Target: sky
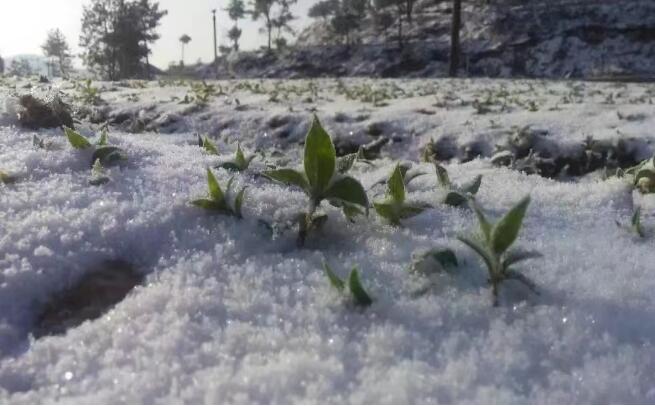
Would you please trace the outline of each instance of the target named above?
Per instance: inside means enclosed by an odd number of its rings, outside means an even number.
[[[41,46],[45,40],[48,31],[58,27],[65,35],[73,53],[81,53],[78,45],[83,5],[89,4],[91,0],[0,0],[0,56],[6,57],[21,54],[42,54]],[[185,48],[185,60],[187,64],[195,62],[199,59],[206,62],[213,58],[213,44],[211,18],[211,9],[218,9],[217,18],[219,44],[228,45],[227,32],[232,24],[223,8],[227,6],[228,0],[159,0],[160,8],[168,11],[168,15],[162,18],[159,32],[161,36],[152,49],[151,63],[164,69],[172,61],[179,61],[181,55],[180,36],[185,33],[193,39]],[[241,42],[241,49],[252,49],[264,44],[266,39],[265,34],[258,32],[262,22],[254,22],[249,19],[245,19],[238,23],[243,32]],[[307,24],[307,8],[317,0],[298,0],[291,10],[300,18],[294,22],[296,28]]]

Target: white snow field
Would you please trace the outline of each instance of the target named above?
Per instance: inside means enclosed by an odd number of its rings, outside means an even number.
[[[14,95],[43,91],[6,78],[0,94],[4,108],[0,130],[0,169],[19,180],[0,187],[0,403],[655,403],[655,201],[651,195],[639,195],[625,179],[604,176],[598,171],[581,177],[550,179],[493,165],[488,157],[494,145],[504,143],[514,126],[540,129],[555,155],[580,145],[588,135],[598,140],[627,140],[640,159],[651,157],[655,126],[654,85],[640,84],[470,80],[353,80],[220,82],[225,94],[212,94],[207,106],[180,104],[190,87],[181,83],[95,83],[107,105],[96,108],[110,120],[121,112],[137,119],[109,127],[109,142],[126,150],[129,160],[123,167],[108,168],[109,184],[90,186],[90,152],[71,149],[60,129],[30,130],[16,126]],[[350,224],[337,209],[322,203],[329,219],[322,229],[310,235],[304,248],[297,248],[294,229],[273,237],[259,222],[289,219],[307,206],[302,192],[255,175],[269,163],[290,160],[289,166],[301,164],[302,141],[314,111],[336,141],[371,142],[371,125],[377,123],[392,141],[370,165],[356,163],[351,173],[368,188],[391,173],[397,159],[409,161],[428,174],[410,182],[408,198],[435,206],[393,228],[374,212]],[[456,159],[444,164],[456,183],[484,175],[477,199],[491,216],[498,217],[528,193],[533,198],[516,245],[544,254],[517,267],[538,285],[540,296],[511,281],[501,285],[501,304],[494,308],[482,261],[455,237],[478,230],[472,210],[442,205],[433,165],[419,162],[420,149],[432,138],[450,136],[460,145],[479,141],[487,156],[463,163]],[[48,299],[73,285],[103,260],[125,260],[145,276],[144,282],[104,315],[55,336],[33,337],[33,326]],[[239,186],[247,186],[243,219],[211,214],[188,203],[207,192],[205,169],[233,156],[238,139],[246,151],[266,150],[266,160],[258,155],[249,170],[234,175]],[[342,276],[356,265],[374,304],[362,310],[331,287],[321,267],[324,259]],[[460,265],[449,274],[429,276],[407,272],[414,254],[438,246],[453,249]],[[635,203],[641,205],[646,237],[642,239],[615,224],[628,223]],[[198,146],[195,131],[209,134],[224,155],[212,156]],[[73,106],[87,108],[70,82],[57,82],[56,86]],[[374,96],[345,96],[343,88],[365,88],[367,84],[390,94]],[[76,128],[95,141],[99,126],[84,120]],[[471,102],[491,94],[490,111],[480,115]],[[33,147],[34,134],[51,144],[46,150]],[[382,185],[368,191],[371,200],[385,191]],[[222,186],[232,174],[216,168]],[[144,132],[131,133],[139,118]]]

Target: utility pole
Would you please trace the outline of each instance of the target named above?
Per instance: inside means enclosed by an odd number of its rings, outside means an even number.
[[[214,55],[214,66],[216,78],[218,75],[218,69],[217,48],[217,41],[216,20],[216,9],[213,9],[212,12],[213,18],[212,16],[213,24],[213,33]]]

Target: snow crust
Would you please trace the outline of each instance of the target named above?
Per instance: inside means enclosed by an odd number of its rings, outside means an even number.
[[[8,115],[0,128],[0,169],[19,176],[20,182],[0,187],[0,402],[10,403],[654,403],[655,278],[652,239],[639,240],[615,225],[615,220],[628,221],[633,209],[632,189],[623,179],[587,177],[575,182],[560,182],[492,166],[488,158],[446,165],[455,183],[484,175],[478,199],[491,215],[499,216],[527,193],[533,197],[518,246],[543,252],[545,258],[526,262],[520,269],[537,283],[542,295],[536,296],[516,285],[503,286],[503,306],[493,308],[481,262],[454,237],[477,229],[473,212],[440,205],[433,167],[417,163],[419,150],[430,138],[449,133],[460,142],[486,140],[490,147],[505,136],[490,128],[489,118],[503,128],[527,125],[547,129],[558,145],[577,145],[586,137],[634,137],[642,141],[643,155],[652,153],[654,109],[647,98],[635,102],[653,85],[621,85],[470,80],[456,81],[402,81],[390,82],[409,92],[434,87],[435,95],[397,98],[384,108],[346,99],[334,92],[335,81],[319,81],[319,101],[302,105],[296,98],[279,104],[244,91],[214,98],[207,108],[185,115],[177,102],[157,102],[188,90],[149,83],[146,88],[102,92],[110,111],[180,114],[185,119],[172,133],[110,131],[109,140],[129,153],[128,165],[108,170],[112,181],[98,188],[88,184],[90,156],[67,146],[60,130],[26,131],[13,126]],[[285,219],[306,207],[302,193],[253,175],[266,166],[261,157],[254,160],[252,169],[234,178],[247,188],[243,220],[209,214],[188,204],[189,200],[206,194],[205,168],[232,157],[237,139],[249,150],[276,147],[293,165],[300,163],[301,140],[311,116],[310,105],[335,137],[368,139],[364,132],[372,122],[384,122],[400,140],[385,148],[373,168],[357,163],[352,173],[368,188],[391,172],[396,159],[410,160],[427,174],[410,183],[409,198],[436,205],[399,228],[390,227],[374,214],[351,224],[334,208],[323,206],[330,217],[323,230],[310,237],[304,249],[296,249],[293,231],[273,238],[257,220]],[[147,279],[104,317],[83,324],[64,335],[35,339],[28,333],[41,307],[51,295],[75,283],[95,262],[118,258],[130,261]],[[471,106],[432,107],[435,99],[450,91],[466,101],[490,88],[506,88],[521,98],[543,100],[543,105],[554,106],[575,85],[583,87],[579,103],[561,104],[561,109],[477,115]],[[354,308],[330,286],[320,267],[325,258],[341,276],[356,265],[374,302],[366,311]],[[413,254],[436,246],[451,247],[461,263],[453,276],[424,277],[406,272]],[[225,155],[212,157],[198,147],[194,130],[209,132]],[[287,139],[275,138],[267,121],[282,114],[294,123]],[[645,227],[653,223],[654,202],[647,195],[642,201]],[[55,145],[51,150],[35,149],[31,141],[34,134]],[[616,111],[644,114],[641,120],[629,121],[617,119]],[[368,116],[365,120],[335,120],[337,113]],[[221,168],[214,171],[223,186],[231,175]],[[608,93],[621,93],[614,105],[603,104]],[[138,93],[140,102],[126,102],[126,93]],[[86,123],[79,128],[88,135],[97,127]],[[415,113],[420,107],[436,111],[434,115]],[[234,98],[249,109],[234,110]],[[376,185],[368,196],[384,192]]]

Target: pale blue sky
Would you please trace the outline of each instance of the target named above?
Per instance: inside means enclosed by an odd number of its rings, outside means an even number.
[[[89,4],[89,0],[0,0],[0,55],[7,56],[18,54],[41,54],[40,45],[44,42],[47,31],[53,28],[61,28],[74,52],[79,52],[78,43],[81,23],[82,5]],[[200,58],[204,61],[211,61],[213,45],[211,21],[211,9],[215,8],[219,10],[217,14],[218,23],[219,43],[227,44],[226,31],[231,25],[226,13],[222,11],[229,0],[159,0],[160,8],[168,10],[169,14],[162,19],[160,30],[161,38],[154,46],[151,60],[155,65],[165,68],[169,62],[180,58],[180,45],[178,38],[186,32],[192,39],[185,49],[185,61],[191,64]],[[239,22],[243,31],[241,48],[250,49],[265,43],[265,35],[258,32],[261,22],[253,22],[248,19]],[[307,23],[307,8],[317,0],[299,0],[293,8],[294,13],[301,18],[294,23],[299,26]]]

